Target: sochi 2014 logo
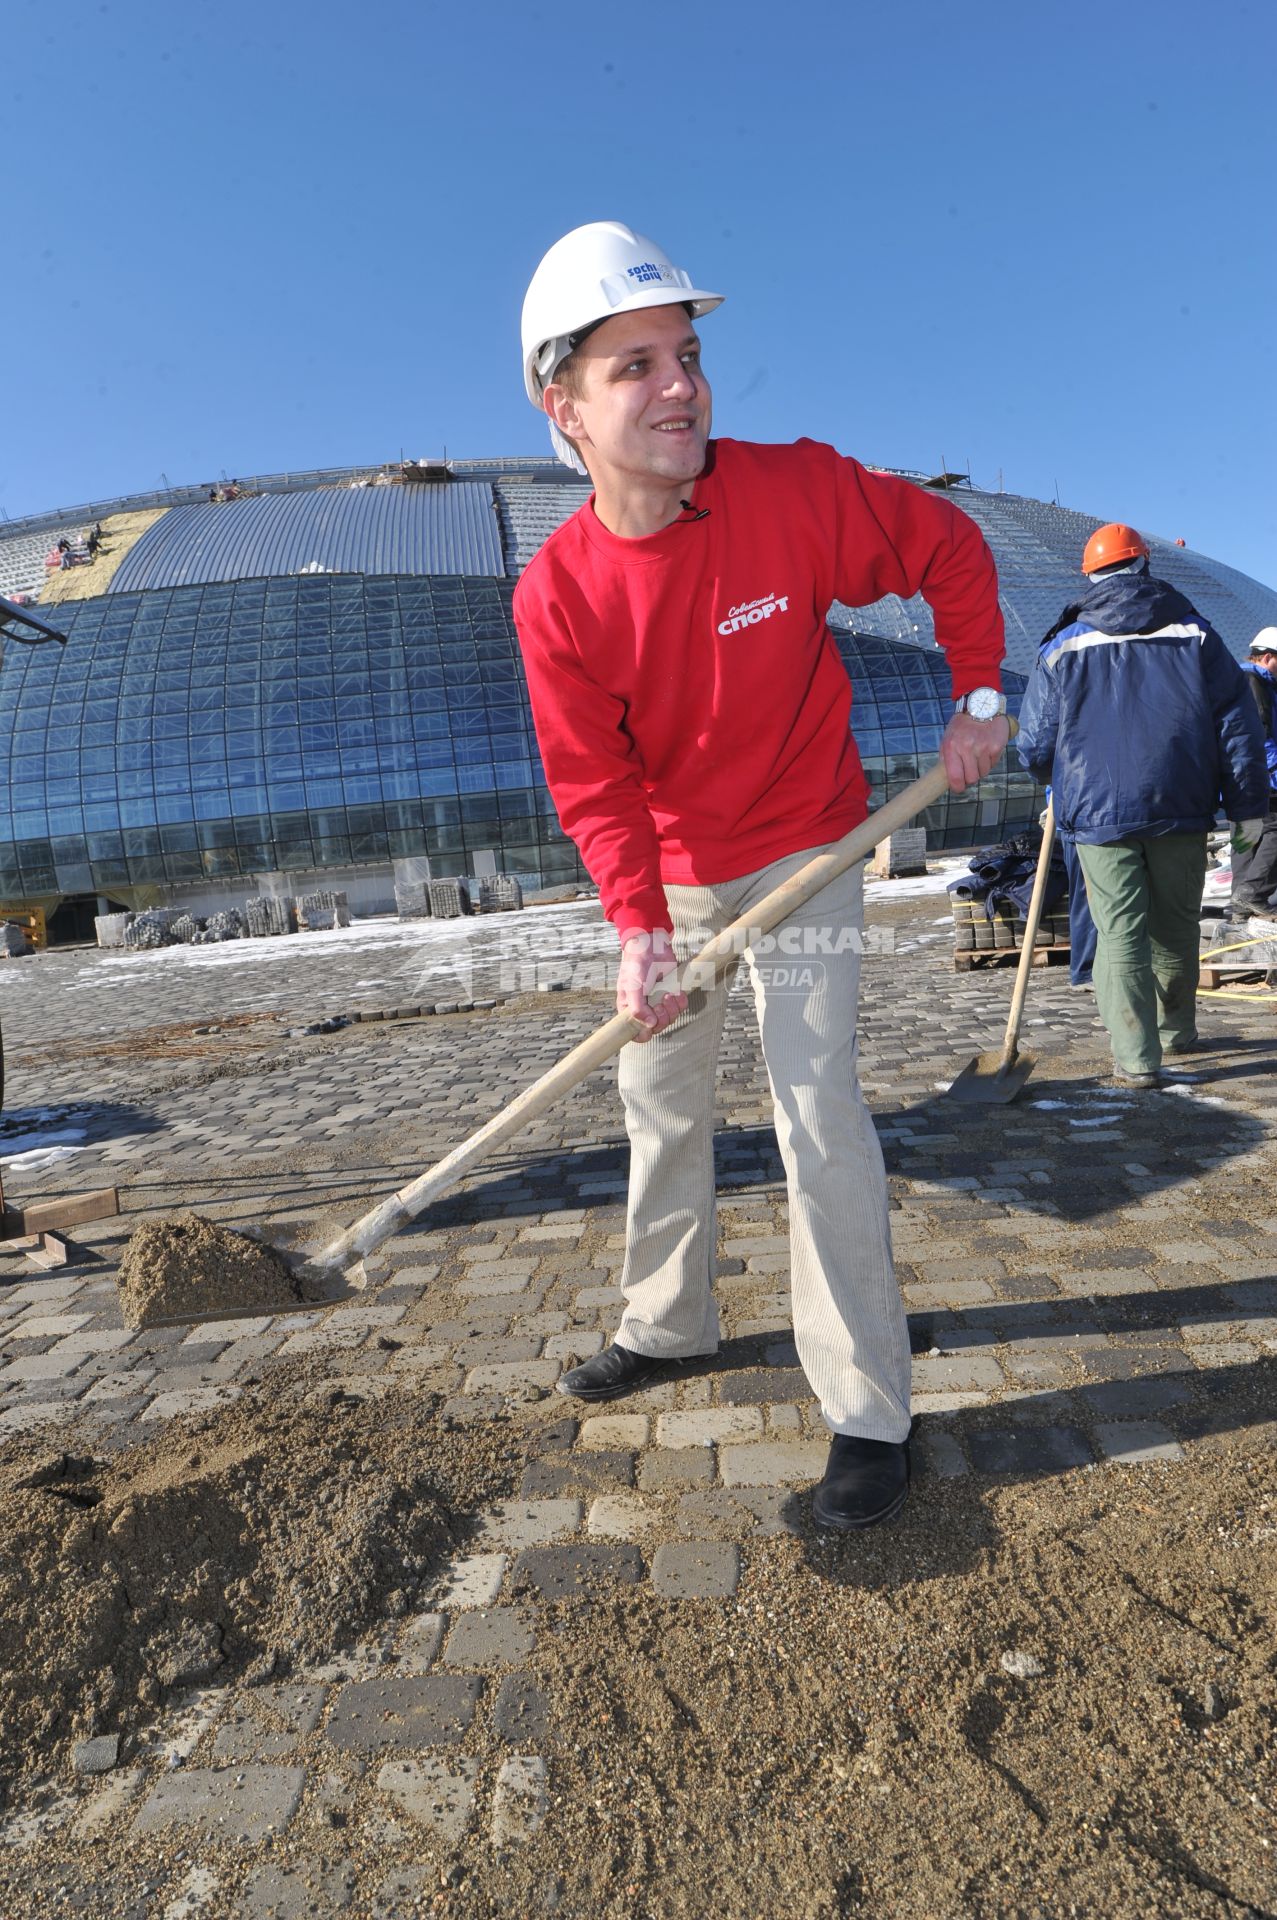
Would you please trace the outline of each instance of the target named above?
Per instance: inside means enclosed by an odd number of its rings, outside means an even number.
[[[649,261],[631,267],[626,270],[627,276],[638,283],[662,283],[673,280],[674,276],[670,269]]]
[[[720,635],[727,636],[748,626],[764,622],[778,612],[786,612],[788,608],[788,595],[778,596],[774,592],[755,601],[742,603],[731,608],[726,618],[718,623],[717,630]]]

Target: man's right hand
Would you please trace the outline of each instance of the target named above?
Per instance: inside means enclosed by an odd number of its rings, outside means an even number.
[[[635,1036],[635,1043],[644,1043],[671,1023],[687,1006],[687,994],[675,991],[653,995],[654,989],[676,972],[678,964],[670,936],[664,929],[628,931],[623,939],[616,997],[617,1010],[640,1021],[646,1031]]]

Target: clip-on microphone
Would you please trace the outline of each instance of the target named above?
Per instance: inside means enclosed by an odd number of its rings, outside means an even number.
[[[699,521],[709,516],[710,508],[696,509],[689,500],[681,499],[680,505],[684,512],[692,514],[694,521]]]

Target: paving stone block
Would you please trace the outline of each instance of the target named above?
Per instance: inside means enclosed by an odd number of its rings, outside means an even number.
[[[233,1920],[315,1920],[349,1909],[356,1890],[356,1870],[348,1863],[309,1862],[293,1868],[270,1864],[259,1867],[249,1876],[231,1912]],[[212,1920],[212,1911],[202,1903],[190,1913],[209,1914]],[[166,1907],[165,1920],[176,1910]]]
[[[145,1421],[180,1417],[188,1414],[205,1413],[230,1404],[240,1396],[241,1388],[226,1382],[180,1391],[170,1391],[156,1394],[139,1418]]]
[[[714,1456],[708,1449],[701,1447],[686,1448],[659,1448],[648,1451],[641,1458],[638,1470],[638,1484],[644,1492],[659,1493],[672,1488],[711,1483],[714,1477]]]
[[[481,1678],[451,1674],[407,1675],[389,1674],[348,1684],[337,1695],[326,1729],[328,1741],[340,1749],[371,1749],[387,1745],[408,1748],[454,1744],[462,1739],[472,1720],[483,1686]]]
[[[427,1612],[409,1618],[401,1629],[399,1643],[399,1671],[411,1673],[424,1672],[431,1666],[437,1655],[442,1642],[445,1620],[440,1612]]]
[[[508,1393],[515,1392],[522,1388],[532,1387],[545,1392],[553,1387],[562,1370],[559,1362],[550,1358],[474,1367],[465,1380],[465,1391],[470,1394],[487,1392]]]
[[[153,1369],[145,1366],[130,1372],[111,1372],[100,1375],[84,1395],[82,1403],[86,1408],[101,1402],[118,1402],[140,1394],[156,1376]]]
[[[1204,1342],[1195,1345],[1192,1350],[1192,1360],[1200,1369],[1210,1369],[1250,1365],[1256,1358],[1256,1349],[1246,1341]]]
[[[549,1735],[549,1707],[545,1694],[529,1673],[512,1673],[503,1679],[497,1694],[493,1711],[494,1726],[499,1737],[512,1744],[540,1743]]]
[[[498,1777],[493,1803],[492,1836],[494,1846],[516,1845],[530,1838],[542,1826],[547,1806],[546,1766],[541,1758],[529,1755],[516,1755],[503,1762]]]
[[[654,1590],[664,1598],[674,1599],[727,1597],[735,1592],[739,1578],[739,1554],[735,1545],[723,1542],[696,1541],[683,1543],[666,1543],[657,1548],[652,1562],[651,1579]]]
[[[444,1658],[449,1666],[465,1669],[481,1669],[496,1666],[513,1666],[532,1653],[535,1642],[535,1632],[531,1621],[524,1611],[510,1606],[486,1611],[475,1611],[464,1614],[451,1629],[444,1651]]]
[[[88,1842],[118,1825],[121,1815],[140,1790],[145,1776],[142,1768],[136,1767],[115,1772],[101,1789],[79,1805],[70,1824],[70,1830],[75,1839]]]
[[[697,1539],[716,1538],[769,1537],[797,1530],[796,1523],[787,1516],[792,1498],[784,1489],[755,1487],[726,1490],[716,1489],[684,1493],[678,1503],[675,1524],[681,1534]]]
[[[9,1330],[8,1337],[15,1341],[43,1338],[61,1340],[74,1335],[86,1326],[92,1317],[88,1312],[79,1314],[45,1315],[36,1314],[19,1322]]]
[[[458,1556],[450,1565],[441,1585],[438,1602],[439,1606],[450,1610],[487,1607],[494,1603],[499,1593],[506,1569],[507,1557],[504,1553],[481,1553]]]
[[[969,1464],[960,1444],[953,1436],[942,1431],[933,1430],[917,1437],[914,1442],[914,1457],[923,1475],[945,1478],[961,1477],[970,1471]]]
[[[576,1531],[584,1518],[581,1500],[566,1498],[547,1498],[500,1502],[478,1515],[478,1532],[483,1539],[513,1549],[535,1546]]]
[[[584,1449],[606,1449],[635,1450],[646,1446],[649,1438],[649,1421],[645,1415],[612,1414],[585,1418],[581,1425],[578,1444]]]
[[[295,1737],[286,1733],[267,1730],[259,1719],[242,1711],[233,1711],[231,1717],[218,1728],[213,1740],[212,1759],[220,1763],[286,1759],[292,1756],[297,1743]]]
[[[134,1834],[143,1835],[173,1825],[193,1832],[202,1839],[250,1845],[284,1829],[296,1811],[305,1784],[305,1770],[299,1766],[252,1765],[225,1769],[196,1768],[173,1771],[158,1779],[140,1810],[134,1824]]]
[[[719,1469],[723,1484],[728,1487],[778,1486],[819,1480],[823,1474],[828,1455],[828,1445],[818,1442],[797,1442],[766,1442],[755,1445],[725,1445],[719,1449]]]
[[[430,1828],[442,1840],[451,1845],[460,1841],[471,1822],[479,1760],[459,1757],[445,1762],[431,1758],[387,1761],[379,1770],[376,1783],[404,1814]]]
[[[1009,1355],[1005,1363],[1006,1370],[1013,1381],[1026,1386],[1052,1387],[1071,1383],[1078,1375],[1078,1364],[1061,1350],[1021,1348]]]
[[[570,1416],[551,1420],[538,1428],[527,1437],[526,1447],[529,1457],[535,1457],[561,1453],[572,1447],[579,1433],[579,1422]]]
[[[584,1287],[576,1294],[576,1304],[583,1316],[610,1310],[624,1305],[624,1296],[619,1287],[609,1286]]]
[[[528,1548],[519,1555],[514,1568],[513,1582],[516,1592],[531,1590],[548,1600],[571,1598],[600,1583],[635,1584],[642,1578],[642,1558],[638,1548],[630,1544],[605,1545],[576,1543],[572,1545]]]
[[[181,1349],[216,1344],[223,1345],[263,1334],[272,1327],[272,1316],[261,1316],[199,1323],[178,1343]]]
[[[587,1519],[587,1532],[591,1537],[633,1540],[641,1539],[660,1519],[659,1511],[640,1495],[634,1494],[603,1495],[591,1503]]]
[[[1078,1395],[1094,1414],[1114,1419],[1138,1417],[1162,1412],[1169,1408],[1186,1404],[1193,1398],[1192,1379],[1176,1374],[1147,1376],[1142,1378],[1110,1380],[1082,1387]]]
[[[520,1495],[529,1498],[556,1496],[578,1492],[606,1492],[634,1486],[635,1454],[604,1451],[561,1454],[533,1460],[525,1470],[520,1483]]]
[[[1058,1286],[1064,1294],[1095,1296],[1145,1292],[1151,1290],[1152,1282],[1149,1274],[1141,1270],[1116,1267],[1060,1271],[1055,1276]]]
[[[932,1310],[947,1307],[959,1308],[993,1302],[997,1297],[994,1288],[984,1280],[957,1280],[938,1285],[906,1283],[902,1289],[906,1305],[911,1312]]]
[[[1156,1422],[1131,1420],[1127,1421],[1097,1423],[1095,1433],[1102,1454],[1108,1459],[1121,1464],[1168,1463],[1183,1460],[1183,1449],[1170,1430]]]
[[[1005,1378],[996,1360],[987,1356],[968,1353],[953,1355],[943,1354],[915,1356],[912,1363],[912,1379],[915,1393],[994,1391],[1005,1385]]]
[[[371,1920],[406,1920],[406,1916],[427,1912],[432,1898],[436,1895],[439,1887],[439,1867],[433,1864],[428,1866],[410,1865],[395,1867],[380,1880],[371,1910]]]
[[[579,1364],[601,1351],[605,1342],[605,1335],[601,1332],[580,1329],[574,1332],[564,1331],[552,1335],[546,1340],[544,1349],[546,1357],[558,1360],[568,1368]]]
[[[500,1337],[486,1336],[468,1340],[458,1345],[456,1355],[457,1362],[468,1370],[480,1367],[536,1360],[540,1358],[543,1344],[539,1339],[528,1336],[510,1336]]]
[[[723,1406],[762,1405],[777,1401],[806,1402],[813,1398],[812,1391],[804,1373],[797,1367],[771,1366],[752,1370],[715,1375],[713,1382],[718,1403]]]
[[[660,1414],[656,1427],[657,1446],[679,1449],[696,1446],[709,1446],[760,1435],[763,1429],[762,1413],[755,1407],[720,1408],[690,1409],[689,1410]]]
[[[104,1734],[75,1743],[72,1757],[74,1770],[78,1773],[92,1775],[110,1772],[116,1767],[119,1756],[120,1736],[116,1734]]]
[[[973,1464],[978,1471],[994,1474],[1013,1474],[1033,1477],[1050,1475],[1093,1463],[1093,1453],[1082,1432],[1075,1427],[1025,1427],[978,1431],[968,1436],[968,1448]]]

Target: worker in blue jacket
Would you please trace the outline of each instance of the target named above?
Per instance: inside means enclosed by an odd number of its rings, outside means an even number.
[[[1241,669],[1212,627],[1177,590],[1149,574],[1147,542],[1129,525],[1109,524],[1091,535],[1081,564],[1090,584],[1045,638],[1021,712],[1017,746],[1024,765],[1052,786],[1060,835],[1075,844],[1098,937],[1093,979],[1097,1006],[1111,1041],[1118,1084],[1155,1087],[1163,1057],[1195,1048],[1200,912],[1209,830],[1221,805],[1236,828],[1234,844],[1254,845],[1268,810],[1268,779],[1259,717]]]
[[[1250,644],[1248,661],[1241,663],[1263,727],[1269,787],[1268,812],[1257,844],[1249,851],[1233,852],[1231,917],[1269,916],[1277,890],[1277,627],[1262,628]]]

